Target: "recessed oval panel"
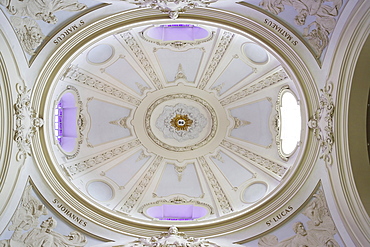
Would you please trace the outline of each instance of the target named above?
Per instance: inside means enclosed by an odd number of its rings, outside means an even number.
[[[258,45],[253,43],[246,43],[243,47],[243,51],[246,57],[250,59],[252,62],[257,63],[266,63],[268,60],[268,55],[265,49]]]
[[[96,181],[89,183],[87,187],[87,190],[90,196],[99,201],[109,201],[113,196],[113,191],[111,187],[106,183],[101,181]]]
[[[265,195],[267,190],[267,186],[263,183],[254,183],[250,185],[244,190],[242,197],[243,199],[246,203],[251,203],[255,202],[260,199]]]
[[[94,47],[88,52],[87,57],[88,61],[92,63],[99,64],[103,63],[107,61],[112,57],[113,53],[113,48],[109,45],[105,44],[101,44]]]

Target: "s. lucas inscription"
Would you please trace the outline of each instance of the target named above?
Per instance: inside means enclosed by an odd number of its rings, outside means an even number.
[[[61,212],[63,214],[67,216],[72,220],[76,222],[80,225],[84,227],[88,226],[87,225],[87,222],[82,219],[82,218],[77,216],[69,210],[66,206],[59,202],[59,200],[55,199],[52,201],[55,205],[56,203],[56,208],[58,208]]]
[[[293,37],[285,30],[284,29],[268,19],[265,19],[264,23],[269,26],[275,30],[279,33],[295,46],[298,44],[298,41],[293,39]]]
[[[293,209],[293,207],[289,205],[286,209],[283,210],[271,219],[267,221],[266,220],[266,225],[269,226],[270,226],[274,223],[278,222],[279,221],[288,215]]]

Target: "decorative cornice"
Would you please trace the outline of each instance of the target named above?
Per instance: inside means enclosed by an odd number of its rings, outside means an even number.
[[[30,147],[32,138],[35,134],[39,127],[43,127],[44,120],[36,116],[38,115],[35,111],[31,106],[30,97],[30,89],[28,90],[26,86],[22,86],[18,84],[16,86],[16,90],[18,94],[17,100],[14,106],[16,122],[14,140],[17,144],[19,150],[16,156],[17,161],[27,157],[29,155],[31,155],[31,149]]]
[[[160,80],[151,64],[142,50],[138,43],[130,32],[125,32],[120,34],[121,37],[125,42],[136,57],[139,61],[143,68],[149,76],[151,80],[154,84],[157,89],[161,89],[164,87],[163,86]]]
[[[234,211],[226,195],[218,181],[210,167],[204,157],[199,157],[198,160],[199,164],[202,166],[207,178],[208,179],[211,186],[223,213],[224,214],[230,213]]]
[[[139,105],[141,101],[133,96],[128,94],[125,92],[108,84],[89,75],[76,66],[75,65],[71,65],[66,71],[63,76],[62,79],[67,78],[91,87],[95,88],[95,89],[103,92],[118,98],[133,105],[137,106]]]
[[[139,140],[135,139],[122,145],[108,151],[104,152],[86,160],[77,163],[72,165],[67,166],[66,168],[68,172],[71,176],[75,175],[88,169],[108,160],[129,150],[140,145],[141,144]]]
[[[130,213],[133,208],[142,194],[143,193],[153,177],[153,176],[163,159],[163,157],[159,156],[157,156],[155,160],[151,163],[150,168],[146,171],[144,176],[140,181],[138,185],[131,194],[120,209],[120,211],[126,213]]]
[[[226,140],[221,141],[221,145],[230,150],[231,150],[241,156],[261,166],[276,175],[281,179],[284,176],[288,169],[285,167],[275,162],[265,158],[250,151],[244,148],[230,142]]]
[[[335,107],[333,101],[332,93],[333,89],[333,83],[329,83],[322,89],[320,89],[321,93],[320,100],[320,107],[316,110],[314,115],[310,119],[308,123],[309,128],[313,129],[313,132],[315,136],[320,143],[321,154],[320,158],[324,160],[326,165],[332,165],[332,150],[334,142],[333,123],[333,116]]]
[[[225,31],[222,35],[221,39],[209,65],[203,76],[202,80],[198,86],[198,88],[203,89],[204,89],[216,69],[232,40],[234,36],[235,35],[230,32]]]
[[[237,92],[220,101],[223,106],[230,104],[236,101],[259,91],[265,88],[275,84],[283,80],[288,78],[288,76],[285,71],[282,69],[265,78],[255,84]]]

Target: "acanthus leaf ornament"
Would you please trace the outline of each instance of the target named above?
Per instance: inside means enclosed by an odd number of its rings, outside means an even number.
[[[164,13],[168,14],[171,19],[177,19],[179,13],[183,13],[187,10],[192,9],[199,7],[206,7],[210,4],[218,1],[216,0],[125,0],[130,3],[135,4],[141,7],[149,7],[153,9],[159,10],[163,13]]]
[[[189,237],[184,233],[178,231],[177,227],[171,226],[167,232],[162,232],[159,236],[155,236],[148,238],[138,238],[138,239],[126,244],[118,246],[116,247],[134,247],[132,246],[141,247],[145,246],[150,247],[163,247],[167,246],[176,247],[180,247],[184,246],[191,247],[201,246],[208,247],[218,247],[218,245],[202,238],[197,238]]]
[[[14,141],[17,143],[18,151],[16,158],[19,162],[21,159],[31,155],[31,140],[34,135],[38,129],[43,126],[44,122],[42,118],[37,117],[37,113],[35,111],[31,106],[30,97],[30,91],[32,91],[25,86],[18,85],[17,83],[16,88],[18,95],[16,103],[14,105],[16,124],[15,128]]]
[[[332,150],[334,141],[333,126],[333,116],[335,107],[333,101],[332,95],[333,85],[330,83],[320,90],[322,93],[320,97],[320,104],[319,108],[315,112],[315,113],[310,119],[308,123],[309,128],[313,129],[313,132],[315,136],[320,143],[321,154],[320,158],[324,160],[327,166],[332,164]]]

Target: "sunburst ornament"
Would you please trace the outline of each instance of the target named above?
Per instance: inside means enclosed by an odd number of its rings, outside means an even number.
[[[181,131],[179,130],[187,131],[190,126],[192,125],[193,121],[187,116],[189,115],[176,114],[176,116],[175,117],[171,119],[170,123],[176,130]]]

